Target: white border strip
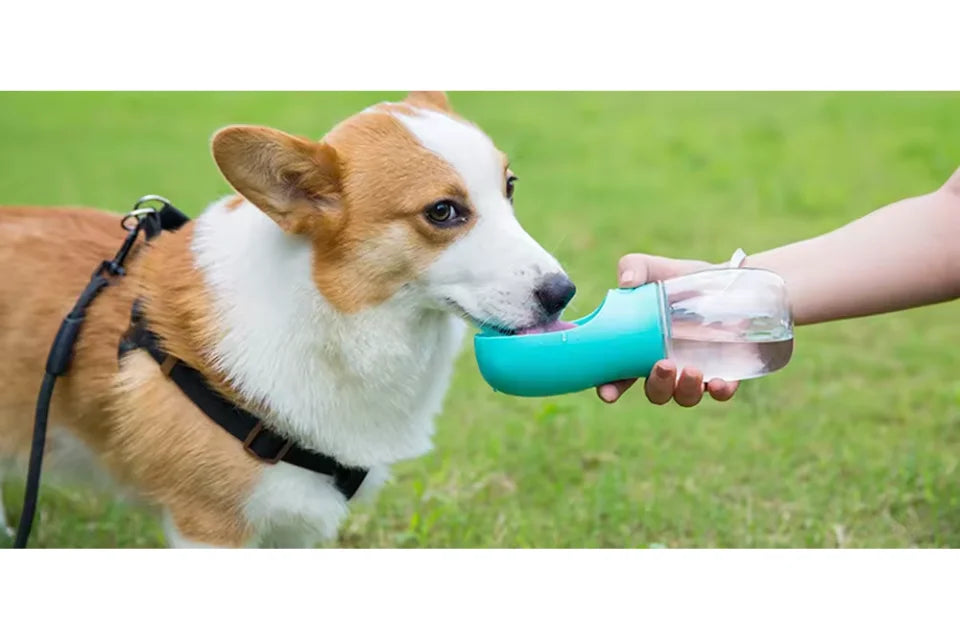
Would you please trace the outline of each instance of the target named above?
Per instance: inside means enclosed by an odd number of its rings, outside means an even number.
[[[956,636],[956,578],[960,573],[960,551],[575,551],[566,551],[0,551],[3,637],[30,639],[44,637],[138,637],[240,638],[413,636],[447,638],[543,638],[666,637],[851,638],[935,638]]]
[[[43,2],[9,2],[0,12],[5,34],[0,39],[0,87],[11,89],[314,90],[442,88],[448,90],[484,89],[829,90],[946,90],[960,88],[957,49],[960,3],[928,0],[899,3],[811,0],[806,2],[732,1],[625,2],[608,0],[575,3],[493,0],[453,3],[446,0],[370,1],[359,3],[307,3],[279,0],[266,3],[166,1],[159,3],[48,0]]]

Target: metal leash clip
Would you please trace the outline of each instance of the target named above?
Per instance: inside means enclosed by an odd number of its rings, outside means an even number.
[[[147,239],[153,238],[162,228],[161,213],[172,206],[169,200],[159,195],[150,194],[142,197],[136,201],[132,210],[121,219],[121,227],[126,230],[128,234],[122,246],[112,261],[104,261],[101,265],[99,270],[100,274],[105,271],[115,276],[125,275],[123,264],[141,229],[144,229]]]
[[[143,218],[150,215],[159,216],[163,208],[171,205],[170,201],[160,195],[146,195],[137,200],[130,212],[125,215],[121,221],[121,225],[126,231],[131,231],[142,222]],[[148,203],[159,203],[160,207],[154,206],[143,206]]]

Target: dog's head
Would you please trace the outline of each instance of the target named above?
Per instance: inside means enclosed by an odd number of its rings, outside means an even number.
[[[514,215],[512,200],[516,179],[505,156],[479,128],[453,113],[443,92],[414,92],[402,103],[379,104],[345,120],[318,143],[264,127],[234,126],[218,131],[213,140],[213,156],[225,177],[237,191],[289,233],[307,237],[314,247],[313,281],[327,300],[345,313],[380,304],[401,292],[416,305],[452,311],[482,325],[511,332],[549,324],[555,321],[576,290],[555,259],[526,233]]]

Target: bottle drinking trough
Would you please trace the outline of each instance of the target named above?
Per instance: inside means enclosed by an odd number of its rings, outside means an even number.
[[[705,381],[717,378],[733,381],[763,376],[783,368],[789,362],[793,348],[793,325],[784,281],[772,271],[750,268],[722,268],[706,270],[632,289],[612,289],[597,310],[572,323],[557,322],[541,332],[509,336],[486,330],[475,336],[475,351],[482,376],[495,390],[519,396],[546,396],[574,392],[624,378],[646,377],[658,359],[671,358],[681,368],[694,367],[702,371]]]

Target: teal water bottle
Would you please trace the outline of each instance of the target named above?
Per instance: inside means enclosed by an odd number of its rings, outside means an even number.
[[[592,313],[572,323],[558,323],[556,331],[509,336],[486,330],[474,337],[475,352],[481,374],[494,390],[513,395],[532,397],[558,395],[580,391],[621,379],[646,377],[656,362],[666,357],[677,362],[678,368],[695,367],[703,373],[705,380],[719,378],[732,381],[758,377],[777,371],[788,363],[793,350],[793,326],[784,280],[771,271],[750,268],[710,269],[630,289],[612,289]]]

